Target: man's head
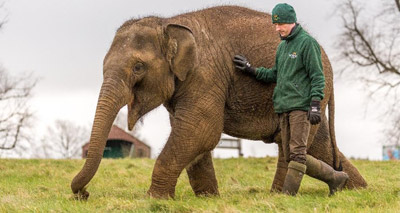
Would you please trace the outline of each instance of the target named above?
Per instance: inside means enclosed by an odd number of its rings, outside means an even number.
[[[272,22],[275,26],[276,27],[276,31],[282,36],[280,37],[286,37],[289,35],[297,20],[295,11],[293,7],[288,4],[284,3],[280,3],[275,6],[272,11]]]

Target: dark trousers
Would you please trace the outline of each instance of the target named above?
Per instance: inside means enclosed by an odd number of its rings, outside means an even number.
[[[298,110],[279,114],[281,132],[282,144],[284,156],[287,162],[294,161],[304,164],[306,163],[306,156],[307,142],[309,134],[310,128],[310,123],[307,117],[307,112]]]

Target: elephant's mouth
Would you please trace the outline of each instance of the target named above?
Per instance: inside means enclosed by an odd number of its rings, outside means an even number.
[[[140,118],[139,109],[138,107],[135,107],[133,99],[131,102],[127,104],[128,106],[128,129],[131,131],[135,125],[138,119]]]

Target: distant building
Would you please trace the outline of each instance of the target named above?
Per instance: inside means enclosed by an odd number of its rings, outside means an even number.
[[[108,136],[105,149],[104,148],[103,158],[123,158],[127,157],[134,158],[141,158],[145,157],[150,158],[151,151],[151,147],[115,125],[113,125]],[[82,158],[86,158],[88,151],[89,143],[86,143],[82,148]]]
[[[382,152],[383,150],[382,156],[383,160],[400,160],[400,146],[390,145],[392,146],[383,146]]]

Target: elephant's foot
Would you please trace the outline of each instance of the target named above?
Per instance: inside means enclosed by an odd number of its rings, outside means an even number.
[[[196,196],[215,196],[219,195],[218,186],[212,161],[211,153],[208,152],[198,156],[194,161],[189,164],[186,168],[190,183],[194,192]]]
[[[75,193],[73,198],[76,200],[87,200],[90,194],[88,194],[90,193],[85,190],[87,189],[83,189],[79,191],[77,192],[79,193]]]
[[[368,185],[366,181],[355,166],[341,153],[340,154],[340,158],[342,162],[343,170],[345,172],[349,175],[349,178],[346,184],[345,183],[345,188],[350,189],[366,188]]]
[[[219,194],[218,187],[214,186],[201,186],[199,187],[193,187],[194,192],[196,196],[205,196],[209,197],[214,196],[219,196]]]
[[[195,192],[196,196],[201,196],[210,197],[219,196],[219,191],[217,190],[205,190],[203,191],[197,191]]]
[[[175,172],[169,170],[163,166],[161,162],[165,162],[166,161],[161,161],[158,159],[155,166],[153,170],[152,179],[151,185],[147,193],[150,197],[160,199],[165,199],[174,198],[175,196],[175,188],[179,174],[177,175],[170,175]]]
[[[147,193],[150,197],[158,199],[165,199],[174,198],[175,194],[175,190],[156,189],[155,187],[151,186]]]
[[[288,169],[287,164],[285,161],[284,163],[278,162],[277,170],[276,171],[273,182],[271,188],[270,192],[275,192],[277,193],[282,192],[283,186],[287,171]]]
[[[273,193],[278,193],[282,192],[283,184],[279,183],[281,184],[278,184],[274,182],[271,187],[271,188],[270,192]]]

